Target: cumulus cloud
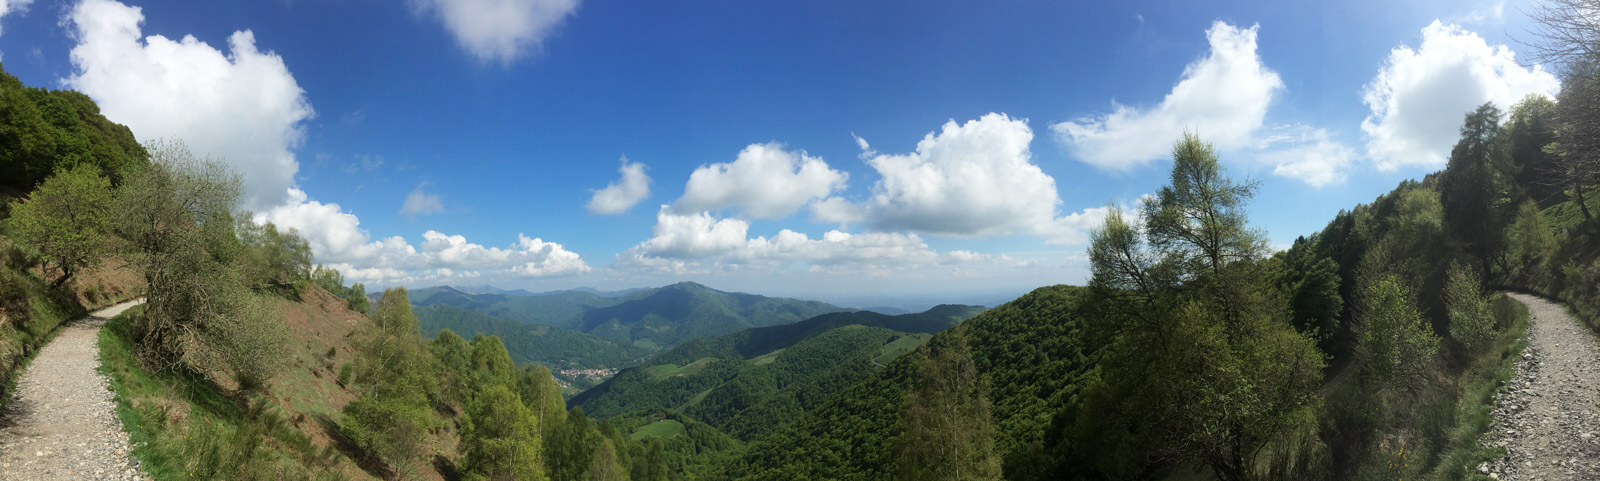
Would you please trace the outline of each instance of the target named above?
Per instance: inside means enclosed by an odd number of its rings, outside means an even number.
[[[1029,145],[1034,135],[1024,119],[1014,119],[1004,114],[992,113],[962,124],[949,120],[940,131],[927,133],[912,153],[875,155],[866,161],[882,178],[872,186],[872,195],[864,204],[866,222],[877,231],[909,230],[939,235],[974,236],[1038,232],[1051,224],[1057,207],[1060,203],[1054,179],[1032,163]]]
[[[291,150],[303,140],[303,122],[315,115],[302,90],[278,55],[258,49],[252,31],[236,31],[229,37],[227,54],[189,34],[175,41],[159,34],[141,38],[142,10],[111,0],[83,0],[72,8],[67,18],[77,43],[70,52],[75,74],[64,80],[65,85],[91,96],[109,119],[129,126],[142,139],[175,138],[183,140],[195,154],[223,160],[246,179],[245,206],[257,210],[284,202],[299,166]]]
[[[749,223],[738,219],[717,219],[704,212],[686,215],[674,214],[668,206],[663,205],[658,212],[657,223],[652,229],[652,237],[634,248],[640,253],[655,257],[690,259],[719,255],[737,248],[745,242]]]
[[[812,201],[826,196],[845,187],[848,174],[831,168],[820,158],[807,155],[804,151],[792,152],[775,143],[749,145],[741,151],[733,162],[704,165],[695,170],[686,184],[685,193],[671,206],[679,213],[736,209],[741,217],[758,219],[785,218]]]
[[[609,184],[604,188],[595,191],[585,208],[592,214],[610,215],[621,214],[649,196],[651,179],[645,172],[645,164],[629,162],[627,158],[623,156],[619,169],[620,179]]]
[[[893,233],[875,232],[854,234],[832,229],[818,239],[785,228],[771,237],[748,237],[749,223],[736,219],[718,219],[707,213],[680,215],[663,206],[650,239],[618,254],[616,265],[672,273],[706,272],[717,269],[780,268],[793,265],[805,268],[895,269],[954,264],[991,260],[991,256],[965,251],[939,252],[931,248],[915,233]]]
[[[0,0],[0,19],[10,14],[15,13],[20,15],[26,13],[29,6],[34,0]]]
[[[1357,155],[1356,151],[1332,139],[1327,129],[1298,125],[1274,128],[1274,133],[1265,137],[1261,146],[1262,152],[1256,157],[1260,162],[1273,168],[1272,174],[1299,180],[1317,188],[1341,184],[1347,180],[1347,172]]]
[[[305,193],[296,189],[289,191],[289,202],[256,214],[255,222],[271,222],[280,227],[297,229],[307,240],[317,260],[338,269],[353,281],[388,283],[438,277],[446,271],[457,277],[464,275],[476,276],[486,272],[511,277],[542,277],[578,274],[592,270],[577,254],[566,249],[560,244],[518,234],[516,242],[506,247],[488,247],[468,241],[464,236],[447,234],[432,230],[423,233],[423,243],[413,246],[404,237],[396,236],[374,240],[362,229],[356,216],[343,211],[338,204],[327,204],[308,199]]]
[[[418,185],[414,190],[409,193],[404,202],[401,213],[410,215],[442,213],[445,210],[443,204],[441,195],[435,194],[428,194],[423,189],[423,185]]]
[[[1367,154],[1381,171],[1391,171],[1404,167],[1438,168],[1444,165],[1449,150],[1457,139],[1464,114],[1485,102],[1493,102],[1504,110],[1529,93],[1552,95],[1560,88],[1557,78],[1537,65],[1527,69],[1518,63],[1512,50],[1504,45],[1491,46],[1481,37],[1456,25],[1446,25],[1436,20],[1422,30],[1422,41],[1419,49],[1404,45],[1393,49],[1385,64],[1362,91],[1363,99],[1371,111],[1360,127],[1368,137]]]
[[[412,0],[419,12],[436,16],[461,46],[481,61],[508,64],[525,54],[539,49],[544,39],[567,17],[576,13],[580,0]]]
[[[1090,116],[1050,125],[1055,138],[1080,160],[1103,170],[1125,171],[1168,156],[1170,144],[1160,139],[1176,139],[1186,130],[1197,131],[1222,151],[1250,145],[1274,97],[1284,86],[1277,73],[1264,66],[1257,52],[1257,26],[1243,29],[1218,21],[1205,32],[1211,49],[1207,55],[1186,67],[1179,81],[1158,105],[1147,110],[1115,103],[1111,114]]]

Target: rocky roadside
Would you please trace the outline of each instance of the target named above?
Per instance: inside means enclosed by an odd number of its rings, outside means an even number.
[[[59,335],[37,355],[19,381],[14,397],[0,416],[0,480],[139,480],[148,479],[131,455],[128,437],[115,413],[115,404],[105,376],[98,371],[98,332],[105,321],[138,302],[129,302],[96,312],[90,317],[63,327]]]
[[[1506,448],[1508,454],[1500,460],[1479,466],[1479,471],[1493,478],[1513,480],[1600,480],[1600,345],[1589,329],[1581,325],[1560,305],[1535,296],[1507,293],[1528,306],[1530,313],[1529,343],[1520,360],[1516,377],[1496,398],[1495,426],[1483,443]]]

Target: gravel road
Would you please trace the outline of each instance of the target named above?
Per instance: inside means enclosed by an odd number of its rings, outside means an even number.
[[[115,414],[115,407],[106,377],[97,371],[99,364],[97,342],[99,329],[109,319],[141,301],[134,301],[107,308],[63,327],[59,335],[38,354],[19,381],[14,397],[0,416],[0,480],[130,480],[147,478],[130,455],[128,438]]]
[[[1528,346],[1520,361],[1516,378],[1498,395],[1494,430],[1486,441],[1490,444],[1505,447],[1509,453],[1504,459],[1479,467],[1480,471],[1500,479],[1529,480],[1600,480],[1600,345],[1590,330],[1573,319],[1564,308],[1545,299],[1523,294],[1507,293],[1528,306],[1531,314]]]

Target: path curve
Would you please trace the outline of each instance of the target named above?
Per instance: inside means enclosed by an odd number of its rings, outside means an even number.
[[[1520,361],[1516,378],[1498,395],[1493,435],[1488,438],[1488,444],[1507,448],[1507,456],[1479,469],[1500,479],[1529,480],[1600,480],[1600,346],[1589,329],[1581,325],[1561,306],[1539,297],[1516,293],[1506,293],[1528,306],[1530,313],[1529,341]]]
[[[130,480],[147,478],[130,455],[128,437],[115,415],[115,404],[105,376],[99,372],[98,331],[108,319],[143,301],[132,301],[95,312],[88,318],[75,321],[63,327],[56,338],[42,349],[19,380],[14,397],[0,415],[0,480]]]

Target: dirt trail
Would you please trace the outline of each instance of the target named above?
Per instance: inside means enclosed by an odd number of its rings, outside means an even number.
[[[1497,398],[1494,431],[1486,442],[1507,448],[1507,457],[1479,469],[1499,479],[1556,480],[1572,479],[1591,480],[1600,479],[1600,345],[1590,330],[1581,325],[1561,306],[1541,298],[1523,294],[1507,293],[1528,306],[1530,313],[1529,343],[1519,363],[1517,376]]]
[[[97,343],[99,330],[107,320],[142,301],[134,301],[104,309],[64,327],[55,339],[42,349],[18,382],[15,396],[0,416],[0,480],[119,480],[146,479],[130,455],[128,438],[115,415],[115,407],[106,377],[97,371],[99,364]]]

